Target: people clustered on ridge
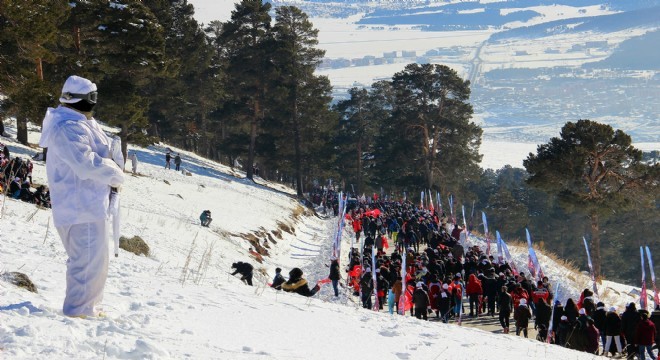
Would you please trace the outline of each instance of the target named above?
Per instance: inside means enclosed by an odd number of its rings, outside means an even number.
[[[4,193],[8,197],[18,200],[35,204],[42,207],[50,208],[50,194],[47,186],[43,185],[39,185],[33,192],[32,187],[32,178],[33,164],[30,159],[23,159],[17,156],[12,159],[7,145],[0,143],[0,193]]]

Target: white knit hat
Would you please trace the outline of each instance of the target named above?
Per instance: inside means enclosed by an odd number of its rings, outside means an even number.
[[[586,309],[582,308],[580,309],[579,310],[579,314],[582,315],[586,315]]]
[[[71,75],[66,81],[63,86],[62,91],[62,96],[58,99],[62,103],[75,103],[80,101],[80,98],[73,97],[69,97],[65,96],[66,93],[77,94],[87,94],[98,90],[96,84],[89,80],[75,75]]]
[[[418,282],[416,285],[417,288],[422,288],[423,286],[423,282]]]
[[[527,300],[523,298],[521,299],[520,300],[520,305],[525,305],[527,304]]]

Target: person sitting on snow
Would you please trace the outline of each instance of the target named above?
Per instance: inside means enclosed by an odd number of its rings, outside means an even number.
[[[304,275],[302,270],[298,268],[293,268],[289,273],[289,280],[282,284],[282,289],[286,292],[294,292],[304,296],[309,297],[313,296],[319,291],[320,287],[317,283],[310,291],[307,280],[301,277]]]
[[[271,287],[281,291],[282,288],[282,284],[286,281],[282,274],[281,273],[282,269],[278,267],[275,271],[276,271],[276,274],[271,284]]]
[[[209,226],[212,221],[211,214],[210,210],[204,210],[200,216],[201,226],[205,227],[209,227]]]

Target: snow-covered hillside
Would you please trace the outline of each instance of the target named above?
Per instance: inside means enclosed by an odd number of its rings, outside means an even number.
[[[275,291],[265,286],[278,266],[287,270],[300,266],[311,283],[327,277],[331,238],[337,221],[311,215],[290,195],[292,191],[276,184],[254,185],[241,179],[241,174],[183,151],[184,166],[193,176],[163,169],[165,145],[145,148],[131,148],[140,157],[139,176],[128,175],[122,194],[122,236],[141,236],[151,247],[151,257],[136,256],[121,250],[118,258],[112,258],[103,302],[107,317],[96,319],[69,318],[62,315],[66,255],[52,224],[50,210],[39,210],[31,204],[5,199],[0,220],[0,270],[25,272],[36,284],[39,293],[33,294],[0,280],[0,358],[8,359],[334,359],[357,357],[364,359],[559,359],[590,359],[594,356],[511,336],[363,310],[344,292],[337,301],[331,299],[329,285],[312,299]],[[569,274],[548,258],[540,256],[541,265],[554,283],[570,275],[571,280],[562,287],[562,298],[575,297],[588,281],[581,274]],[[231,264],[236,261],[248,261],[255,265],[255,287],[246,286],[229,274]],[[248,254],[250,233],[262,244],[267,239],[269,255],[261,265]],[[39,151],[0,137],[19,156],[26,157]],[[619,306],[636,298],[611,292],[605,294],[608,303]],[[214,221],[208,229],[199,226],[197,218],[203,209],[212,210]],[[45,165],[36,161],[34,171],[34,183],[45,183]],[[510,246],[520,268],[526,263],[525,250]],[[347,253],[351,235],[347,230],[343,238],[343,252]],[[620,294],[631,290],[619,285],[611,284]],[[32,132],[29,141],[36,143],[40,134]]]

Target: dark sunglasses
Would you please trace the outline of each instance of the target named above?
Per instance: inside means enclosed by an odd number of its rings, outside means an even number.
[[[98,95],[97,91],[93,91],[86,94],[82,94],[72,93],[68,92],[62,93],[62,98],[69,100],[76,98],[76,99],[80,99],[88,101],[90,103],[95,104],[97,101],[97,95]]]

